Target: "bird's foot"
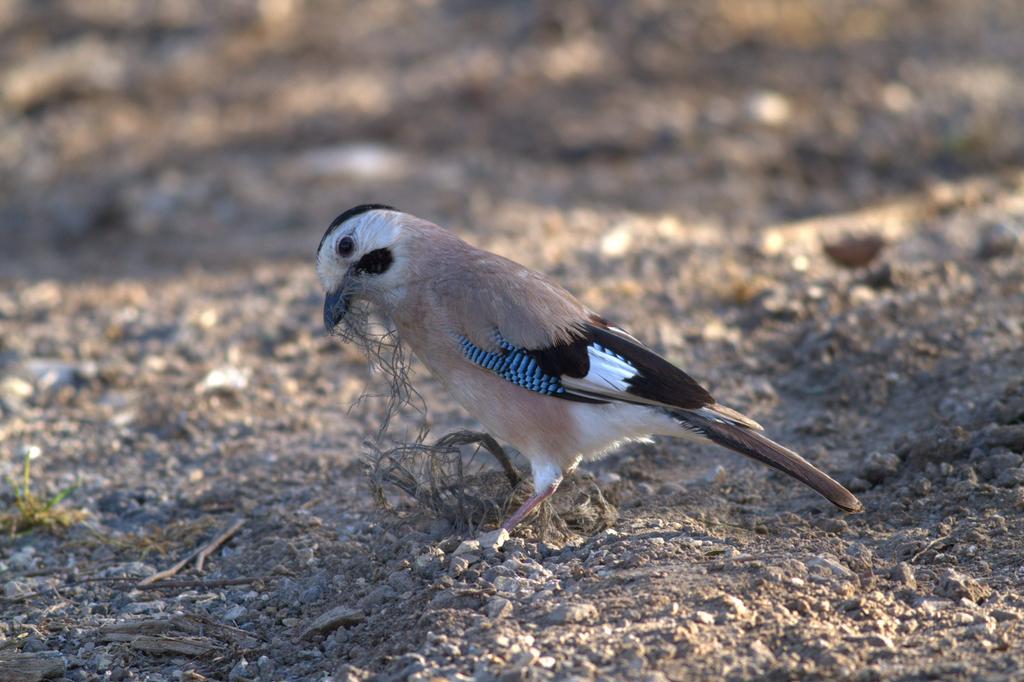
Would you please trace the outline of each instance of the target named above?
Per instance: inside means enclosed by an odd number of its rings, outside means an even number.
[[[541,492],[536,493],[525,501],[505,522],[503,522],[500,528],[505,530],[510,531],[527,516],[556,491],[562,479],[559,477]]]

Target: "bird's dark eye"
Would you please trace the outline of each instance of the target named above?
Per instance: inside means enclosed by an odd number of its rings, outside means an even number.
[[[349,236],[345,236],[338,240],[336,247],[336,250],[339,256],[345,258],[349,257],[353,253],[355,245],[354,240]]]

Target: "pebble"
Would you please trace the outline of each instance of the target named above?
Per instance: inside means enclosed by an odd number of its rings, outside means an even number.
[[[833,558],[822,555],[808,559],[804,562],[808,570],[811,575],[836,577],[846,579],[852,579],[854,576],[853,572]]]
[[[922,611],[929,614],[937,614],[951,607],[954,603],[950,601],[951,600],[933,597],[926,597],[918,603],[917,608]]]
[[[445,556],[443,550],[436,546],[432,546],[415,558],[413,562],[413,566],[418,575],[423,577],[430,578],[440,570]]]
[[[461,575],[470,567],[471,563],[470,557],[474,556],[472,555],[453,556],[449,564],[449,574],[456,577]]]
[[[991,588],[981,584],[976,580],[951,568],[947,568],[940,577],[934,591],[937,596],[944,597],[954,600],[967,599],[975,603],[979,603],[993,594]]]
[[[694,614],[694,619],[699,622],[705,625],[714,625],[715,621],[715,617],[712,613],[705,611],[698,610]]]
[[[362,622],[365,618],[363,611],[345,606],[337,606],[324,613],[309,624],[303,632],[300,638],[305,639],[313,635],[327,633],[344,626],[356,625]]]
[[[724,595],[720,601],[728,610],[736,616],[741,618],[749,615],[750,611],[749,609],[741,599],[732,595]]]
[[[898,472],[902,463],[900,459],[895,453],[875,451],[869,454],[865,461],[864,468],[864,477],[871,483],[878,484],[891,477]]]
[[[1024,241],[1024,232],[1019,225],[1012,224],[1007,221],[1001,221],[989,225],[982,234],[977,252],[978,257],[984,259],[991,259],[1009,256],[1016,252]]]
[[[513,604],[509,599],[502,597],[493,597],[487,604],[487,614],[490,619],[498,619],[512,614],[513,610]]]
[[[882,648],[886,650],[891,651],[895,649],[895,645],[892,639],[886,635],[878,634],[863,637],[863,642],[869,646],[877,648]]]
[[[473,553],[479,554],[481,547],[480,541],[476,539],[469,539],[471,540],[466,540],[460,543],[452,553],[453,557],[457,557],[461,555]]]
[[[760,91],[749,97],[746,103],[746,110],[749,116],[758,122],[768,126],[781,126],[789,120],[792,114],[792,103],[783,95],[774,91]]]
[[[776,656],[766,644],[758,638],[749,645],[748,650],[754,659],[756,665],[763,668],[773,665],[776,661]]]
[[[275,666],[274,662],[267,655],[261,655],[257,661],[257,668],[259,672],[260,679],[267,681],[274,679]]]
[[[299,599],[300,603],[305,604],[311,604],[319,601],[323,594],[322,586],[314,584],[303,591]]]
[[[477,540],[479,547],[486,551],[490,551],[495,552],[501,549],[505,542],[509,540],[510,536],[508,531],[503,528],[500,528],[493,531],[480,535]],[[456,552],[459,552],[457,547]]]
[[[204,394],[217,392],[224,393],[233,393],[245,390],[249,384],[249,370],[231,366],[224,366],[212,369],[196,387],[196,392]]]
[[[911,589],[916,589],[917,583],[913,569],[907,562],[901,562],[891,568],[890,575],[890,579]]]
[[[23,579],[21,580],[11,580],[4,583],[4,596],[9,599],[13,599],[23,595],[29,594],[38,590],[38,584],[30,579]]]
[[[996,609],[991,612],[991,616],[998,622],[1016,621],[1024,620],[1024,616],[1019,612],[1002,609]]]
[[[55,360],[45,359],[31,359],[24,364],[38,389],[44,391],[55,391],[65,387],[75,386],[79,380],[91,377],[96,375],[96,366],[93,362],[80,368],[73,364]]]
[[[494,578],[492,582],[496,591],[500,593],[516,593],[523,586],[523,582],[520,578],[509,576],[499,575]]]
[[[21,548],[8,557],[7,562],[13,568],[19,570],[26,571],[35,569],[38,561],[35,548],[31,545],[26,545]]]
[[[544,622],[551,624],[581,623],[595,620],[598,615],[597,609],[594,605],[586,603],[581,603],[571,604],[563,603],[558,605],[544,617]]]
[[[244,682],[252,678],[248,668],[248,662],[243,656],[231,669],[228,675],[228,682]]]
[[[389,585],[385,584],[374,589],[360,600],[359,604],[360,608],[370,611],[378,608],[386,602],[393,600],[399,596],[394,588]]]
[[[247,611],[246,607],[242,605],[235,605],[224,614],[224,619],[228,621],[237,621],[245,615]]]
[[[147,577],[155,573],[156,569],[152,566],[141,562],[136,561],[111,566],[99,572],[99,577],[108,578],[120,577],[135,578],[142,578]]]

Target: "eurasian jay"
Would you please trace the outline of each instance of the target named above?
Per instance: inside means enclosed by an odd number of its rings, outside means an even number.
[[[535,493],[501,525],[510,530],[556,490],[565,475],[573,471],[582,460],[595,458],[626,442],[661,435],[715,443],[773,467],[806,484],[846,512],[862,511],[862,504],[850,491],[795,453],[763,436],[760,424],[718,402],[692,378],[626,332],[579,302],[574,296],[543,275],[496,254],[475,248],[441,227],[385,205],[369,204],[348,209],[331,223],[320,242],[316,257],[317,274],[326,292],[322,319],[329,334],[342,321],[354,298],[364,298],[394,323],[400,337],[454,398],[496,438],[515,447],[530,460]]]

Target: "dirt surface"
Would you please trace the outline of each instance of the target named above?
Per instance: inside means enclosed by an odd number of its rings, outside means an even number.
[[[32,487],[46,497],[79,482],[61,506],[86,512],[86,520],[60,534],[36,530],[0,538],[0,679],[435,679],[1022,679],[1024,662],[1024,13],[1019,3],[788,2],[586,3],[353,2],[87,3],[7,0],[0,13],[0,473],[20,476],[23,454],[37,447]],[[562,541],[540,541],[530,526],[499,547],[462,542],[478,533],[435,517],[392,490],[388,514],[377,509],[364,469],[365,444],[383,418],[382,382],[357,351],[323,335],[312,255],[324,227],[341,209],[366,200],[387,202],[448,225],[473,242],[553,275],[590,305],[644,340],[859,494],[867,511],[846,516],[790,480],[724,451],[667,441],[631,446],[585,469],[619,513],[611,529]],[[474,425],[423,371],[416,372],[434,436]],[[880,235],[882,252],[860,267],[844,268],[822,250],[849,235]],[[194,560],[165,580],[140,584],[234,528],[197,571]],[[408,409],[390,430],[390,443],[412,437],[420,416]],[[0,505],[13,508],[14,491],[4,484]]]

